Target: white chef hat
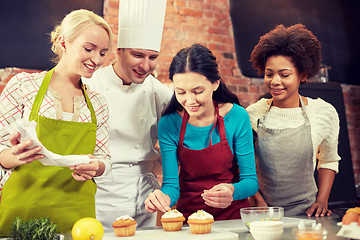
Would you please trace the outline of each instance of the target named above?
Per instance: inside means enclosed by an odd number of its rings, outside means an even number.
[[[160,48],[165,15],[166,5],[166,0],[119,0],[119,12],[118,41],[117,48],[133,48],[153,50],[160,52]]]

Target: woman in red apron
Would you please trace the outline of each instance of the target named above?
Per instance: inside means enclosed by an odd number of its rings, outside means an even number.
[[[250,206],[247,198],[256,193],[258,186],[256,175],[252,131],[247,113],[239,104],[237,97],[228,90],[220,78],[216,59],[206,47],[195,43],[191,47],[180,50],[172,61],[170,68],[170,79],[174,82],[175,94],[159,123],[159,140],[162,157],[163,169],[163,181],[161,190],[155,190],[145,201],[146,208],[150,213],[159,210],[165,212],[172,206],[176,204],[177,209],[187,217],[196,211],[202,209],[213,215],[215,220],[235,219],[240,218],[240,208]]]
[[[8,135],[1,128],[2,143],[0,157],[0,163],[3,169],[14,170],[2,189],[2,196],[0,204],[0,236],[7,236],[15,216],[25,220],[30,218],[47,217],[56,224],[58,232],[70,232],[75,221],[84,217],[95,217],[95,198],[96,186],[92,178],[106,173],[111,165],[107,162],[109,158],[107,147],[108,131],[106,122],[107,114],[104,100],[97,93],[91,92],[87,93],[81,82],[81,76],[90,77],[96,69],[104,63],[105,55],[109,51],[111,36],[111,30],[104,20],[96,14],[86,10],[77,10],[67,15],[60,26],[52,32],[53,51],[59,55],[59,62],[51,71],[32,74],[20,73],[11,79],[2,93],[0,104],[1,117],[0,121],[4,125],[10,124],[20,118],[28,119],[37,123],[36,130],[38,138],[46,149],[60,155],[88,154],[98,159],[92,161],[88,164],[82,164],[70,167],[44,166],[38,160],[45,157],[39,153],[41,146],[29,149],[31,142],[25,139],[21,139],[19,133]]]
[[[335,174],[338,170],[338,162],[340,158],[337,151],[339,128],[339,119],[335,109],[332,105],[319,98],[313,99],[299,95],[299,85],[318,73],[321,59],[321,45],[315,36],[300,23],[286,28],[280,25],[262,37],[252,53],[251,58],[253,65],[260,73],[264,73],[264,82],[272,97],[271,99],[261,99],[247,108],[253,128],[257,135],[257,141],[255,146],[258,163],[258,173],[260,190],[254,197],[257,206],[284,206],[285,216],[305,215],[319,217],[331,215],[331,211],[328,207],[328,200]],[[318,186],[318,190],[314,177],[314,171],[318,158]]]

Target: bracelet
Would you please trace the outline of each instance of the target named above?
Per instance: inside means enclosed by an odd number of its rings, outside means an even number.
[[[1,163],[0,161],[0,168],[5,171],[9,171],[15,169],[13,168],[5,168]]]

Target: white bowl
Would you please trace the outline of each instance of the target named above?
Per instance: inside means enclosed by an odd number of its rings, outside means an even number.
[[[251,222],[256,221],[282,221],[284,216],[284,209],[281,207],[250,207],[246,208],[241,208],[240,210],[240,214],[243,222],[249,230],[249,226]]]
[[[294,229],[293,232],[295,232],[296,235],[298,240],[319,240],[326,239],[327,235],[327,231],[321,228],[322,229],[315,229],[311,227],[306,227],[302,229]]]
[[[250,223],[249,228],[250,230],[257,231],[274,231],[283,230],[283,222],[281,221],[254,221]]]
[[[250,230],[250,231],[251,234],[255,240],[274,240],[281,239],[282,233],[283,233],[283,229],[279,230],[269,231],[267,231]]]

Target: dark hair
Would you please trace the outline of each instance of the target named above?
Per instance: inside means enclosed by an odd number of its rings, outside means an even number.
[[[296,24],[287,28],[282,25],[278,25],[271,31],[260,38],[259,42],[252,51],[250,59],[254,68],[257,69],[259,74],[264,74],[266,61],[270,56],[287,56],[291,58],[293,63],[299,72],[300,73],[307,73],[309,78],[317,74],[320,68],[321,56],[321,45],[317,38],[302,24]]]
[[[220,76],[217,63],[216,58],[209,49],[199,44],[194,44],[187,48],[182,49],[174,56],[169,69],[169,77],[173,82],[173,76],[178,73],[194,72],[205,76],[212,84],[218,80],[220,80],[219,86],[213,94],[213,99],[218,103],[235,103],[241,105],[236,95],[229,91]],[[183,108],[177,100],[174,93],[170,102],[163,115],[169,114],[177,110],[181,110]]]

